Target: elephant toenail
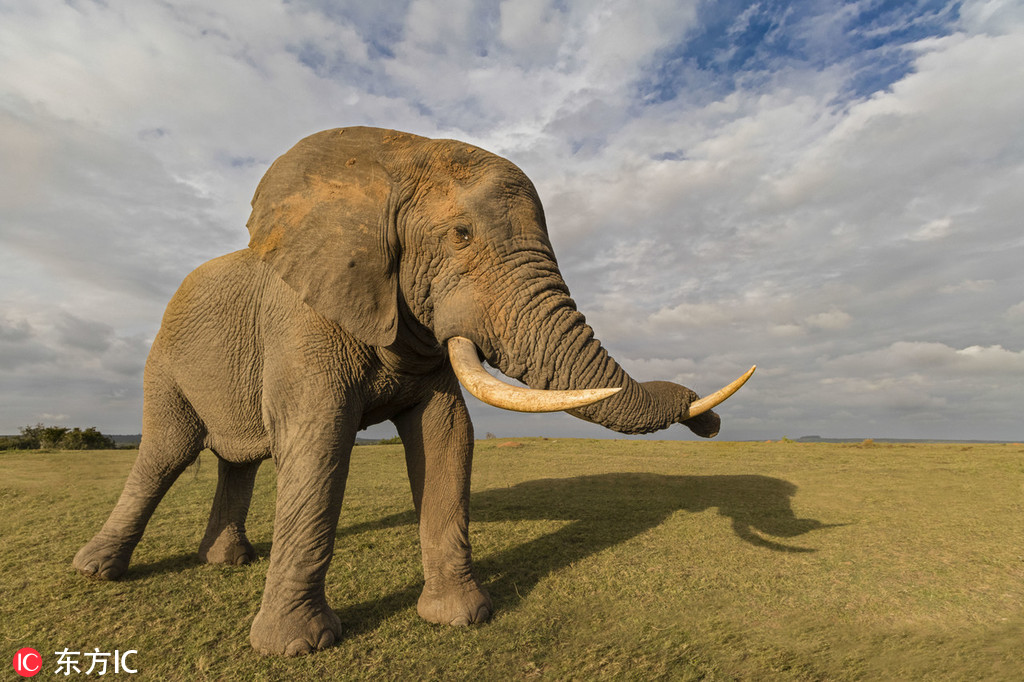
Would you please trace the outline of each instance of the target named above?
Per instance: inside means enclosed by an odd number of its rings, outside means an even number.
[[[331,646],[335,643],[336,639],[334,634],[331,630],[326,630],[321,634],[318,645],[317,649],[323,649]]]
[[[296,639],[289,644],[285,651],[285,656],[298,656],[307,654],[311,651],[309,643],[302,639]]]

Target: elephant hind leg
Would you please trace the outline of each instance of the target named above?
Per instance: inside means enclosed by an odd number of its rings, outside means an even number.
[[[73,566],[81,574],[111,581],[122,576],[153,512],[166,492],[184,469],[196,459],[202,447],[205,429],[192,408],[174,384],[168,380],[152,380],[147,376],[144,399],[143,431],[139,452],[118,502],[101,529],[74,557]]]
[[[256,560],[256,552],[246,536],[245,524],[253,491],[255,480],[261,461],[234,465],[218,457],[218,482],[207,528],[199,549],[199,557],[203,562],[241,565]]]

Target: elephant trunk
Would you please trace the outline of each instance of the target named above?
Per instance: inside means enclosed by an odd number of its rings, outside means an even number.
[[[621,388],[613,395],[599,402],[567,411],[575,416],[625,434],[638,434],[659,431],[679,421],[701,436],[712,437],[718,433],[720,422],[718,415],[709,410],[695,417],[689,417],[688,407],[699,398],[691,389],[669,382],[637,382],[608,354],[570,297],[559,276],[556,285],[534,292],[505,328],[511,330],[492,362],[504,373],[536,389],[574,390],[602,388]]]

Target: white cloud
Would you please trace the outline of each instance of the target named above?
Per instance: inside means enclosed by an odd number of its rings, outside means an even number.
[[[851,315],[833,306],[830,310],[812,315],[804,319],[808,326],[828,330],[841,330],[848,327],[853,319]]]
[[[930,221],[915,231],[910,234],[909,238],[913,241],[929,241],[943,238],[947,236],[951,231],[953,223],[950,218],[942,218]]]
[[[1024,319],[1024,300],[1011,306],[1005,311],[1004,316],[1011,319]]]
[[[772,336],[782,338],[795,338],[805,335],[806,329],[796,324],[789,323],[787,324],[779,324],[773,325],[769,328],[769,332]]]
[[[1024,24],[1024,7],[1019,3],[1012,0],[980,0],[963,3],[959,10],[964,26],[973,32],[982,32],[997,35],[1011,34]]]
[[[998,345],[990,346],[975,345],[959,349],[937,342],[911,342],[901,341],[884,348],[842,357],[828,363],[844,372],[856,368],[868,374],[889,372],[934,374],[945,378],[955,374],[976,377],[983,375],[1021,375],[1024,371],[1024,350],[1015,352]]]
[[[547,64],[556,60],[566,29],[565,13],[548,0],[504,0],[500,6],[500,23],[499,38],[506,49],[515,54],[518,60],[526,65]]]
[[[957,357],[956,367],[972,372],[982,372],[1019,374],[1024,373],[1024,351],[1016,352],[1006,350],[1001,346],[997,345],[988,347],[972,346],[956,351]]]
[[[965,280],[957,284],[944,286],[939,289],[939,292],[945,294],[972,293],[981,293],[993,289],[997,284],[994,280],[988,279],[983,280]]]
[[[953,222],[948,211],[934,215],[942,207],[959,213],[984,209],[983,199],[995,190],[993,179],[1001,185],[1011,178],[978,177],[971,169],[980,164],[996,167],[1019,162],[1018,154],[1006,155],[1008,135],[1017,135],[1023,125],[1015,114],[1024,106],[1024,94],[1012,84],[1024,76],[1024,48],[1012,36],[957,36],[923,43],[915,72],[894,85],[891,92],[881,93],[855,106],[816,144],[810,147],[797,165],[776,180],[777,198],[787,206],[827,204],[861,217],[865,229],[877,234],[891,234],[902,224],[922,238],[944,236]],[[924,229],[906,224],[922,216]]]

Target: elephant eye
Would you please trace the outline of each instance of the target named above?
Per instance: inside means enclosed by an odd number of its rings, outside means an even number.
[[[472,239],[472,234],[470,229],[468,226],[461,225],[454,227],[451,233],[451,237],[456,246],[460,247],[468,244]]]

